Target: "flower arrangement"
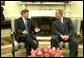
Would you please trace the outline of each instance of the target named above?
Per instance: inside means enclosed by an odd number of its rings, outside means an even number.
[[[31,54],[30,58],[31,57],[61,57],[62,53],[62,50],[58,49],[54,49],[56,48],[54,46],[52,49],[49,47],[41,47],[43,48],[39,47],[35,50],[32,49]]]

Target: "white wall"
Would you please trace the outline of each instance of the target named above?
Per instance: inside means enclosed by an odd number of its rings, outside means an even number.
[[[19,12],[20,8],[17,1],[5,1],[4,12],[5,17],[9,18],[13,18],[19,16],[20,16],[20,10]]]
[[[71,8],[71,15],[69,16],[74,17],[83,17],[83,1],[72,1],[72,4],[70,10]]]

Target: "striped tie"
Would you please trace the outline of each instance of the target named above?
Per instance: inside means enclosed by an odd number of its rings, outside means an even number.
[[[64,25],[60,19],[59,21],[62,28],[63,29],[64,29]]]

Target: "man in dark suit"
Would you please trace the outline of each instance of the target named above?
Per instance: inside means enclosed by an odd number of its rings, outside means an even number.
[[[77,45],[77,40],[75,35],[77,34],[75,33],[73,25],[70,19],[70,18],[63,17],[63,11],[61,9],[57,9],[55,13],[55,18],[56,20],[52,23],[52,27],[53,35],[51,39],[51,48],[54,47],[58,48],[57,47],[59,46],[59,42],[62,41],[69,42],[69,50],[70,48],[69,56],[72,57],[76,57],[77,55],[78,50]]]
[[[23,15],[21,17],[15,20],[15,28],[16,34],[15,38],[16,36],[16,41],[20,42],[24,42],[25,43],[26,53],[27,51],[26,55],[29,56],[31,55],[31,48],[36,49],[38,46],[33,39],[34,39],[32,33],[35,33],[40,31],[40,30],[37,26],[36,29],[33,23],[35,22],[31,21],[33,20],[28,18],[29,14],[29,11],[26,9],[25,9],[21,11],[21,15]]]

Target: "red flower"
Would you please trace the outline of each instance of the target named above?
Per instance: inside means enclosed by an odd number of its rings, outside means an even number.
[[[62,54],[62,50],[56,50],[56,53],[60,52],[58,53]]]
[[[35,50],[41,50],[43,49],[39,47]]]
[[[42,55],[42,51],[39,50],[37,53],[37,55],[40,55],[38,56]]]
[[[32,53],[30,57],[36,57],[36,54],[34,53]]]
[[[57,50],[55,54],[55,57],[61,57],[62,53],[62,51],[61,50]]]
[[[35,50],[32,49],[31,53],[31,57],[61,57],[62,53],[62,50],[58,49],[56,50],[54,46],[52,49],[49,47],[43,47],[45,48],[41,47],[43,48],[38,48]]]
[[[53,55],[57,52],[55,50],[52,50],[51,55]]]
[[[44,57],[49,57],[51,55],[48,53],[44,53]]]
[[[51,49],[48,50],[49,53],[53,53],[53,50]]]
[[[43,48],[43,52],[48,52],[48,48]]]

